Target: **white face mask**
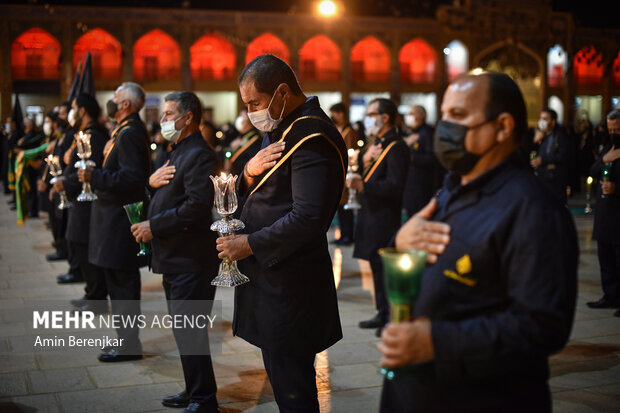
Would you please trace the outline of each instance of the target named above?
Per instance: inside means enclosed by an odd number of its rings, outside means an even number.
[[[280,115],[278,119],[273,119],[270,114],[269,111],[270,106],[276,94],[277,88],[273,95],[267,108],[252,112],[249,112],[248,115],[250,122],[259,130],[263,132],[271,132],[277,127],[281,120],[283,115],[286,103],[285,99],[282,110]]]
[[[5,130],[7,133],[11,133],[12,132],[11,127],[11,123],[6,123],[5,126]]]
[[[417,126],[416,123],[416,118],[414,115],[408,114],[406,115],[405,116],[405,125],[410,128],[414,128]]]
[[[176,129],[176,122],[184,116],[182,115],[175,120],[168,121],[160,123],[161,132],[160,132],[163,138],[168,141],[175,143],[178,139],[182,131]]]
[[[74,109],[71,109],[68,114],[68,121],[71,126],[71,127],[75,127],[75,121],[76,121],[75,117],[75,113]]]
[[[234,125],[236,130],[241,133],[245,126],[245,122],[243,117],[240,115],[236,118]]]
[[[45,122],[43,126],[43,131],[46,136],[51,136],[52,132],[52,127],[51,123],[47,122]]]
[[[381,129],[381,125],[380,125],[378,120],[373,117],[367,115],[364,119],[364,124],[365,130],[367,135],[377,135]]]
[[[547,131],[549,124],[548,126],[548,121],[544,119],[539,119],[538,124],[538,129],[541,131]]]

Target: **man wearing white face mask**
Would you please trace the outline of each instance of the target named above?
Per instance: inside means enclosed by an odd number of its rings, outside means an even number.
[[[368,105],[365,123],[367,133],[375,136],[374,144],[367,145],[359,156],[359,166],[363,165],[362,175],[355,175],[347,180],[347,187],[357,189],[362,207],[359,212],[355,232],[356,241],[353,257],[369,261],[373,274],[376,314],[373,318],[360,322],[358,327],[366,329],[376,329],[375,334],[379,336],[381,330],[389,320],[389,306],[384,284],[383,266],[377,250],[386,247],[400,226],[401,220],[401,206],[405,182],[409,165],[409,152],[405,143],[397,133],[394,124],[397,113],[396,105],[389,99],[380,98],[372,101]]]
[[[422,106],[413,105],[409,114],[405,115],[405,124],[410,130],[410,134],[405,140],[410,151],[411,161],[406,181],[403,199],[403,208],[409,217],[425,206],[440,186],[444,171],[438,162],[433,151],[433,137],[434,129],[426,123],[426,111]]]
[[[242,221],[246,224],[245,233],[217,239],[220,256],[238,260],[239,268],[251,281],[236,288],[233,334],[261,348],[264,363],[280,412],[319,412],[314,364],[315,356],[342,338],[332,266],[326,234],[338,206],[344,184],[347,155],[343,139],[330,119],[321,109],[317,97],[306,98],[290,66],[274,55],[262,55],[251,61],[241,73],[239,83],[241,98],[247,106],[250,120],[257,129],[266,132],[261,151],[247,163],[243,174],[238,180]]]
[[[227,160],[225,165],[227,170],[234,175],[241,175],[246,164],[250,159],[256,155],[261,148],[262,141],[260,133],[251,122],[248,116],[247,108],[243,108],[239,114],[235,121],[235,128],[239,133],[240,136],[231,142],[231,157]]]
[[[144,106],[145,94],[141,86],[132,82],[125,82],[115,90],[114,97],[108,107],[108,116],[116,118],[118,125],[105,146],[102,167],[95,169],[78,169],[79,182],[89,182],[99,198],[92,204],[89,240],[89,262],[103,268],[114,315],[137,316],[140,311],[141,282],[139,269],[140,263],[137,256],[139,248],[130,230],[130,224],[122,205],[129,204],[145,200],[145,190],[150,170],[150,159],[149,138],[144,124],[137,113]],[[97,359],[103,362],[114,362],[138,359],[142,359],[142,350],[137,325],[130,328],[117,328],[118,339],[123,339],[121,347],[105,347]]]
[[[151,242],[152,250],[151,266],[154,272],[163,274],[163,284],[170,314],[174,316],[191,316],[196,310],[208,315],[216,288],[209,283],[216,276],[219,263],[215,246],[216,234],[209,229],[212,222],[211,211],[214,200],[214,188],[207,176],[216,174],[216,154],[200,134],[199,126],[202,115],[201,103],[194,93],[184,91],[172,93],[166,96],[160,125],[162,136],[172,144],[168,162],[150,176],[149,185],[154,191],[148,210],[148,220],[131,226],[131,230],[137,242]],[[185,413],[204,413],[217,412],[216,386],[208,343],[207,333],[204,329],[196,331],[179,329],[174,331],[185,379],[185,390],[177,395],[167,397],[161,402],[168,407],[186,407]]]
[[[541,113],[538,125],[539,134],[542,135],[542,141],[536,157],[531,160],[531,166],[535,169],[540,179],[566,204],[567,200],[566,188],[568,184],[568,168],[570,145],[568,138],[559,126],[557,122],[557,113],[551,109],[544,109]]]

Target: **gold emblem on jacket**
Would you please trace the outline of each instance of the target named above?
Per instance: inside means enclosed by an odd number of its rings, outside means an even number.
[[[470,256],[467,254],[457,260],[456,265],[456,272],[451,270],[444,270],[444,275],[456,281],[471,287],[475,285],[477,281],[472,278],[464,276],[472,271],[472,265]]]

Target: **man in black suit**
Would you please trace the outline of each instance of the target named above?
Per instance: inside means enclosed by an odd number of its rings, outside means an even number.
[[[216,154],[202,138],[199,128],[202,112],[200,100],[192,92],[175,92],[166,96],[161,124],[162,137],[172,143],[169,161],[149,178],[149,184],[155,191],[149,207],[148,220],[131,226],[132,232],[138,242],[152,242],[152,267],[154,272],[163,274],[163,284],[170,314],[174,316],[195,312],[199,307],[209,314],[216,288],[209,283],[217,275],[219,263],[215,246],[216,233],[210,230],[212,219],[211,211],[214,200],[214,188],[208,177],[216,173]],[[184,413],[217,412],[216,387],[206,330],[200,329],[194,332],[173,329],[180,352],[186,387],[186,391],[174,396],[166,397],[162,403],[169,407],[186,407]],[[195,350],[197,342],[203,342],[205,347],[197,354]],[[191,304],[185,300],[197,300]]]
[[[360,154],[358,163],[362,169],[362,175],[356,174],[347,180],[347,186],[357,190],[362,208],[358,213],[355,235],[356,240],[353,257],[370,261],[373,277],[377,314],[372,318],[359,323],[359,328],[375,328],[377,336],[389,319],[389,307],[384,283],[383,266],[377,250],[387,246],[401,224],[401,204],[409,163],[409,149],[397,133],[394,124],[397,113],[396,105],[390,99],[378,98],[369,103],[365,120],[366,133],[375,137],[374,143],[366,146],[365,150]]]
[[[409,114],[405,115],[405,124],[410,130],[410,134],[404,139],[410,151],[410,164],[406,180],[402,206],[409,217],[418,211],[427,204],[440,185],[443,174],[443,169],[438,162],[433,151],[433,135],[434,129],[426,123],[426,111],[421,105],[413,105]]]
[[[590,175],[599,179],[600,185],[597,194],[593,234],[593,239],[597,240],[597,251],[599,260],[603,297],[597,301],[586,303],[591,308],[617,308],[613,315],[620,318],[620,197],[619,193],[620,177],[620,109],[614,109],[608,114],[606,119],[611,142],[605,148],[602,154],[591,167]],[[602,175],[606,169],[606,176]]]
[[[84,299],[75,300],[79,311],[93,311],[97,313],[107,312],[107,291],[103,269],[89,262],[88,257],[91,208],[93,202],[80,202],[76,199],[83,187],[78,178],[78,170],[75,165],[79,160],[77,146],[73,145],[68,163],[64,169],[62,177],[55,182],[54,189],[58,193],[65,190],[69,199],[73,205],[68,211],[65,237],[70,245],[70,250],[75,254],[80,271],[86,282]],[[77,130],[90,135],[91,155],[89,159],[95,163],[95,167],[100,168],[103,160],[103,151],[108,138],[107,130],[98,123],[100,108],[95,98],[87,94],[79,94],[72,104],[75,115],[75,126]]]
[[[261,55],[250,62],[240,74],[239,83],[241,98],[248,108],[249,118],[257,129],[266,132],[261,151],[248,162],[238,184],[240,194],[244,203],[240,218],[245,224],[247,233],[218,239],[219,256],[239,260],[239,269],[252,280],[236,288],[235,310],[233,334],[261,348],[265,367],[273,388],[276,401],[281,412],[319,412],[314,364],[316,354],[331,346],[342,337],[332,265],[326,234],[337,208],[343,188],[347,156],[344,142],[332,122],[322,110],[316,97],[305,98],[293,70],[283,61],[272,55]]]
[[[150,173],[150,160],[149,139],[145,126],[139,117],[138,112],[143,106],[145,97],[143,89],[137,83],[126,82],[117,88],[108,110],[108,116],[116,118],[118,125],[104,149],[104,157],[102,168],[94,169],[79,169],[78,175],[80,182],[90,182],[98,198],[93,204],[91,213],[89,247],[89,262],[103,268],[114,314],[137,316],[140,311],[140,294],[141,286],[138,256],[138,246],[130,230],[130,223],[122,205],[145,201],[145,194],[148,177]],[[98,357],[101,362],[112,362],[143,358],[137,324],[133,327],[122,327],[117,329],[119,339],[123,339],[123,346],[106,348]]]
[[[537,135],[534,139],[541,142],[537,156],[531,160],[531,165],[536,171],[538,176],[547,186],[552,191],[566,204],[567,200],[566,190],[568,183],[570,148],[569,138],[564,132],[558,123],[558,115],[554,110],[547,108],[542,111],[539,119]]]
[[[256,155],[261,148],[262,140],[261,136],[258,130],[253,126],[248,117],[247,108],[243,108],[240,112],[235,122],[235,126],[240,136],[232,141],[230,145],[232,153],[229,160],[227,160],[227,169],[234,175],[241,175],[246,164],[250,159]]]

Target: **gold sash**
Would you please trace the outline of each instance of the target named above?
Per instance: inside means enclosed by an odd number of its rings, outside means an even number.
[[[383,150],[379,157],[375,162],[372,167],[364,178],[364,182],[367,183],[370,178],[378,167],[381,162],[382,162],[389,151],[398,141],[393,141]]]
[[[248,142],[240,148],[234,153],[230,159],[231,164],[232,163],[246,150],[260,137],[260,134],[256,133],[256,136],[248,140]]]
[[[114,147],[117,140],[121,132],[125,130],[129,125],[131,118],[121,123],[112,133],[110,141],[106,143],[104,150],[104,159],[102,165],[103,168],[106,163],[108,157]]]

